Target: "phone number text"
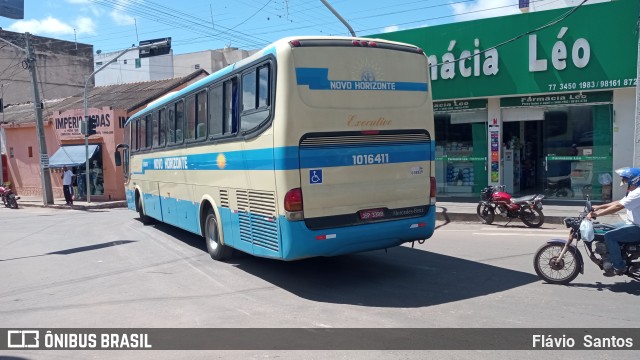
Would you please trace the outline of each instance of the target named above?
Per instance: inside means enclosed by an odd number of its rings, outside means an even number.
[[[636,78],[626,78],[624,79],[605,80],[593,81],[572,82],[566,83],[560,83],[548,84],[548,90],[552,91],[573,90],[598,89],[604,88],[636,86],[637,80]]]

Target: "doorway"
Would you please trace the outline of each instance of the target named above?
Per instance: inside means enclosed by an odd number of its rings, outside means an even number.
[[[506,187],[512,191],[515,195],[520,196],[536,194],[542,192],[543,167],[544,158],[543,153],[543,120],[525,120],[523,121],[508,121],[503,123],[503,154],[511,155],[512,159],[504,155],[504,180]]]
[[[503,183],[508,191],[516,196],[543,194],[549,199],[577,201],[583,201],[587,198],[598,201],[610,201],[612,176],[612,126],[613,112],[611,104],[596,104],[575,106],[557,106],[541,109],[536,114],[530,109],[520,112],[514,111],[504,114],[502,132],[503,154]],[[541,120],[527,120],[524,115],[528,115]]]

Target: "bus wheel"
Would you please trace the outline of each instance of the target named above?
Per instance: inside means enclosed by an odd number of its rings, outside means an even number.
[[[152,218],[144,214],[144,210],[141,203],[140,196],[138,192],[136,192],[136,209],[139,215],[139,219],[144,225],[148,225],[152,223]]]
[[[212,209],[208,209],[205,221],[205,226],[204,230],[207,249],[212,259],[217,260],[222,260],[230,258],[233,253],[233,249],[225,245],[220,242],[218,223],[217,219]]]

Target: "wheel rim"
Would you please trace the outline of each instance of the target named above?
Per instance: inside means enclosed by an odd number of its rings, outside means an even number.
[[[486,205],[482,205],[480,209],[479,216],[480,214],[481,219],[486,221],[490,215],[490,207]]]
[[[556,245],[558,246],[549,246],[542,252],[538,258],[538,266],[543,275],[549,279],[556,281],[562,281],[570,278],[575,272],[578,264],[575,256],[572,251],[567,251],[564,255],[564,257],[558,261],[558,257],[564,246]]]
[[[539,216],[538,218],[538,213],[532,209],[529,208],[524,211],[524,218],[531,223],[537,224],[540,220]]]
[[[214,218],[210,216],[208,220],[207,218],[207,234],[208,232],[207,240],[209,244],[209,246],[212,250],[216,250],[219,246],[218,239],[217,224]]]

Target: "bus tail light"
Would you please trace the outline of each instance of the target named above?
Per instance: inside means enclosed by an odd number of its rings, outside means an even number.
[[[436,178],[432,176],[431,178],[430,176],[430,203],[431,205],[435,205],[436,203]]]
[[[285,196],[284,199],[285,217],[286,215],[287,220],[294,221],[304,220],[302,191],[301,188],[295,188],[288,191]]]
[[[291,40],[289,43],[291,47],[300,47],[301,45],[300,41],[298,40]]]

